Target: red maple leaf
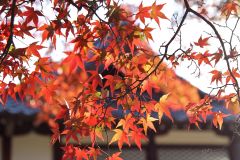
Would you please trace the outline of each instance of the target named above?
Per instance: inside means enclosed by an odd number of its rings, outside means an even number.
[[[18,15],[22,16],[26,16],[25,22],[23,23],[27,23],[27,24],[32,21],[33,21],[33,22],[37,28],[38,26],[38,17],[41,16],[45,16],[39,11],[34,10],[34,8],[32,7],[26,6],[24,7],[28,10],[24,12],[23,12],[20,14]]]
[[[216,81],[216,83],[217,85],[219,81],[220,82],[222,83],[222,72],[216,70],[212,70],[214,71],[209,72],[213,74],[211,81],[211,83],[215,81]]]
[[[35,43],[30,44],[26,50],[26,54],[28,55],[32,55],[33,54],[35,56],[40,58],[41,57],[39,51],[37,51],[46,47],[39,45],[37,45],[37,42],[33,42]]]
[[[194,42],[195,45],[200,47],[203,48],[204,46],[208,46],[208,44],[209,46],[208,41],[210,37],[202,38],[202,35],[198,40],[198,42]]]

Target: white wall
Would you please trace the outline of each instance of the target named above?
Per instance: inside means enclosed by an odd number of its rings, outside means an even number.
[[[50,137],[45,135],[41,135],[34,133],[24,135],[16,136],[12,139],[12,160],[52,160],[52,149],[50,143],[49,145],[50,139]]]

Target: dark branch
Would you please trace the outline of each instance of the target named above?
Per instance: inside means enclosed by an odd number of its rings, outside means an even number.
[[[2,64],[2,63],[8,54],[10,48],[13,41],[13,32],[14,24],[15,14],[16,0],[13,0],[12,3],[11,10],[11,14],[10,29],[10,34],[8,38],[7,43],[4,49],[2,54],[0,56],[0,60],[1,58],[0,64]]]
[[[202,15],[194,10],[190,8],[189,4],[187,0],[184,0],[187,10],[203,20],[206,23],[210,26],[216,35],[220,43],[223,50],[223,53],[225,58],[224,58],[226,62],[228,70],[232,78],[234,79],[236,87],[234,87],[236,92],[237,92],[238,100],[240,100],[239,89],[240,89],[239,86],[238,82],[231,69],[230,63],[227,57],[228,57],[224,43],[222,38],[215,26],[214,26],[212,22],[211,22]]]

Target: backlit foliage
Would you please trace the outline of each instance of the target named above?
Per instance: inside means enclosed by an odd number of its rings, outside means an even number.
[[[212,111],[212,99],[224,100],[232,114],[239,114],[239,82],[240,74],[238,64],[239,36],[237,31],[239,20],[239,1],[231,0],[210,5],[204,1],[191,1],[185,0],[178,4],[183,10],[183,14],[180,18],[175,16],[169,18],[163,10],[169,4],[157,0],[147,7],[143,2],[134,9],[118,1],[110,0],[0,0],[0,69],[1,73],[0,86],[1,103],[5,105],[8,95],[16,99],[16,95],[27,102],[33,107],[40,108],[42,112],[38,116],[37,122],[47,121],[53,132],[51,139],[52,143],[64,138],[66,145],[62,148],[65,152],[63,159],[95,159],[102,154],[106,154],[96,143],[97,138],[110,144],[117,143],[120,150],[124,144],[130,145],[134,142],[141,150],[141,140],[147,139],[148,130],[156,131],[155,120],[160,123],[164,115],[174,123],[174,119],[171,113],[177,110],[184,110],[189,119],[189,124],[205,123],[207,116],[212,116],[212,122],[214,126],[221,129],[226,113]],[[212,70],[208,73],[211,78],[212,91],[201,100],[198,94],[198,90],[187,82],[176,75],[174,70],[181,66],[182,60],[191,63],[190,67],[195,69],[195,74],[201,71],[201,66],[207,66]],[[161,29],[165,27],[163,22],[172,22],[171,29],[174,33],[168,37],[168,41],[159,46],[159,53],[154,52],[149,46],[149,41],[159,41],[153,38],[152,31],[156,29],[149,24],[154,23]],[[204,32],[196,39],[182,35],[181,31],[185,23],[191,23],[191,19],[196,19],[207,25],[211,29]],[[108,160],[121,160],[120,151],[112,155],[108,155]],[[85,137],[91,137],[91,146],[83,146],[81,140]],[[219,31],[222,27],[230,32],[227,38],[223,38]],[[113,135],[109,140],[104,137],[106,130],[113,131]],[[44,8],[50,6],[52,16],[46,15]],[[215,16],[207,12],[209,8],[217,11]],[[63,45],[64,49],[61,53],[53,54]],[[229,88],[233,88],[231,93],[224,92]],[[181,41],[188,41],[187,45],[183,45]],[[63,124],[63,130],[59,125],[60,120]],[[18,43],[22,43],[25,47],[19,47]],[[56,62],[62,54],[64,58]],[[219,67],[223,63],[226,68]],[[218,21],[225,21],[223,25]]]

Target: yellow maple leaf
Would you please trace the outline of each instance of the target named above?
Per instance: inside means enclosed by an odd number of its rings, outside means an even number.
[[[230,101],[227,102],[227,106],[226,104],[228,110],[233,114],[239,114],[240,112],[240,110],[238,98],[239,97],[235,96],[231,98]]]
[[[157,120],[157,119],[150,116],[150,114],[147,114],[146,118],[141,118],[139,123],[143,125],[143,128],[146,135],[147,135],[147,129],[150,128],[156,132],[156,130],[154,126],[153,122]]]
[[[159,122],[161,122],[161,120],[164,113],[169,119],[171,119],[173,122],[173,119],[170,112],[169,108],[167,106],[167,100],[170,94],[167,94],[163,95],[161,98],[160,96],[159,102],[155,104],[155,109],[157,110],[159,119]]]

